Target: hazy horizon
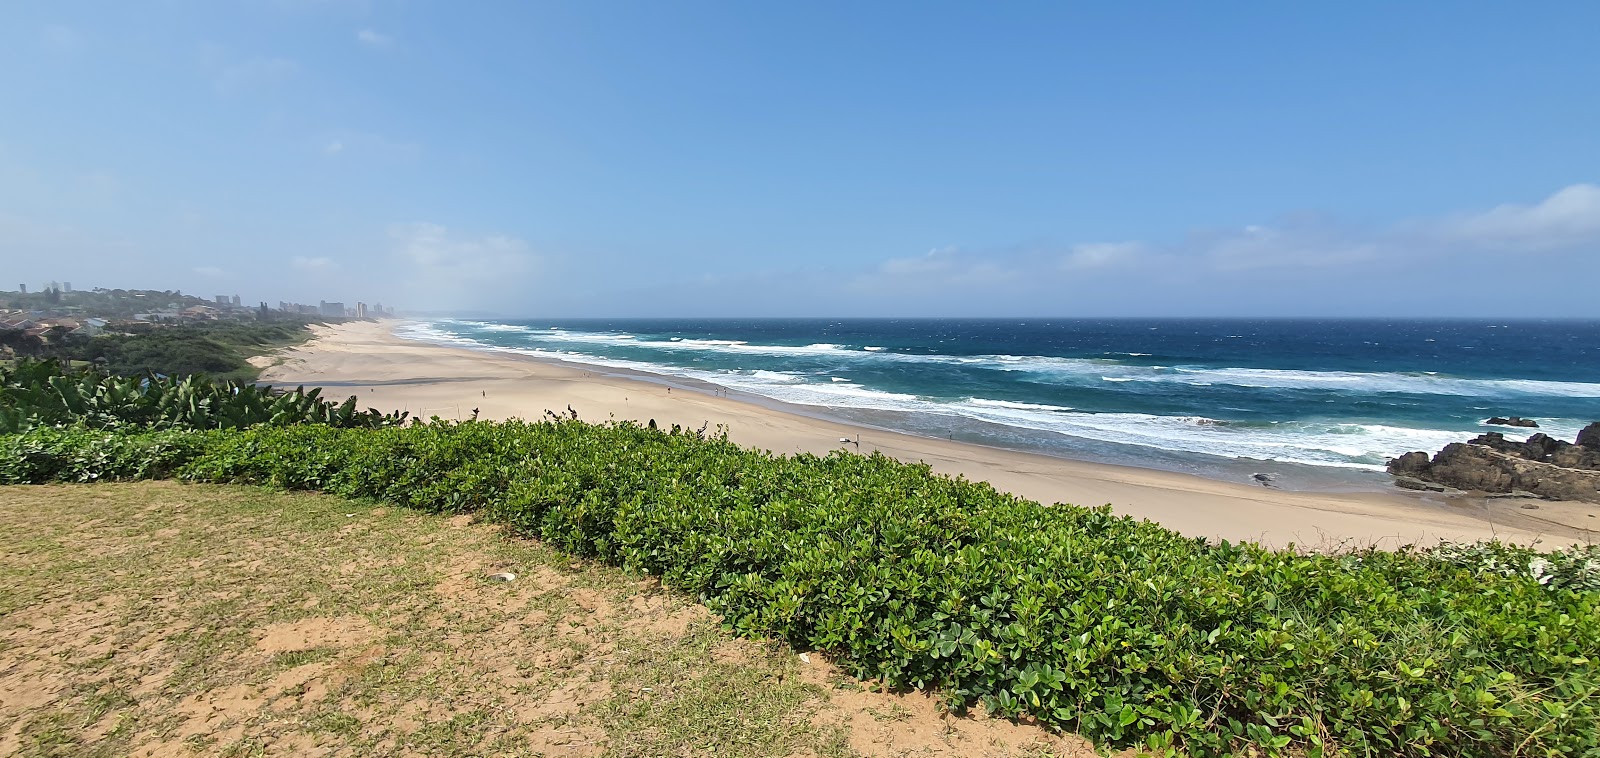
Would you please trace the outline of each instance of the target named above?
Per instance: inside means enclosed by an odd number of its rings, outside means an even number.
[[[746,317],[1043,318],[1600,318],[1600,99],[1589,94],[1600,71],[1590,32],[1600,26],[1600,5],[1583,4],[1221,9],[1177,3],[1122,7],[680,3],[429,4],[355,0],[254,0],[230,5],[46,3],[0,9],[0,290],[66,280],[78,287],[168,288],[202,296],[239,294],[245,303],[334,300],[514,318]]]

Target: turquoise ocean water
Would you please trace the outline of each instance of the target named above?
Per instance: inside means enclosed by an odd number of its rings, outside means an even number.
[[[406,323],[397,332],[403,337],[640,372],[692,386],[720,385],[747,398],[868,426],[1075,458],[1189,472],[1236,481],[1266,471],[1291,488],[1338,489],[1385,486],[1381,469],[1386,459],[1411,450],[1430,450],[1497,428],[1516,438],[1527,432],[1483,425],[1494,414],[1537,418],[1546,433],[1569,439],[1587,422],[1600,419],[1600,321],[1439,321],[915,319],[610,320],[500,321],[440,319]]]

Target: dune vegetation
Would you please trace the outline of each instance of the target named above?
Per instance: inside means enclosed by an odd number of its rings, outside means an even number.
[[[0,329],[0,354],[9,353],[15,358],[91,364],[106,373],[126,376],[203,374],[219,380],[250,381],[260,372],[248,359],[279,348],[303,342],[313,336],[308,325],[323,322],[291,317],[272,321],[225,321],[162,325],[141,324],[110,327],[115,330],[92,337],[68,332],[65,328],[52,329],[41,338],[16,329]]]
[[[95,367],[65,368],[57,361],[24,360],[11,367],[0,366],[0,433],[14,433],[37,427],[189,429],[245,428],[259,425],[276,426],[309,423],[346,427],[376,427],[403,424],[408,414],[358,409],[355,395],[342,402],[322,400],[320,388],[287,391],[243,381],[213,380],[203,375],[169,376],[151,373],[141,376],[119,376]]]

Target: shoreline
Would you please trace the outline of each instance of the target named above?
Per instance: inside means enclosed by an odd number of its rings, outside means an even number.
[[[356,322],[318,329],[312,341],[264,357],[262,384],[320,386],[356,394],[362,406],[411,411],[413,416],[466,419],[475,408],[483,419],[540,419],[547,410],[565,413],[570,406],[585,420],[655,420],[662,426],[727,428],[731,441],[781,454],[856,451],[856,444],[841,445],[840,438],[860,439],[860,453],[878,451],[904,461],[928,463],[937,472],[990,482],[995,488],[1048,504],[1109,505],[1118,513],[1149,519],[1188,536],[1324,549],[1374,544],[1385,547],[1494,538],[1523,543],[1542,541],[1547,548],[1589,542],[1600,536],[1600,508],[1588,504],[1536,501],[1537,510],[1523,509],[1524,500],[1436,495],[1406,492],[1341,492],[1280,490],[1122,464],[1082,461],[967,442],[924,437],[792,411],[772,400],[673,377],[506,352],[470,349],[399,337],[392,332],[396,322]]]

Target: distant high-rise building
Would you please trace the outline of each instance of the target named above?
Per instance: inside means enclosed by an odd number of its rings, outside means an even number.
[[[60,283],[53,280],[46,283],[45,289],[50,290],[60,290]]]
[[[344,306],[342,302],[319,301],[319,314],[326,316],[343,317],[346,315]]]
[[[62,283],[62,291],[65,292],[69,292],[69,293],[73,291],[72,285],[70,281],[66,281]]]
[[[237,294],[232,296],[231,302],[233,306],[237,307],[241,306],[241,297]]]
[[[229,300],[228,296],[224,295],[217,295],[213,297],[217,304],[224,305],[229,305]]]
[[[368,314],[367,304],[358,301],[356,308],[356,318],[366,318]]]
[[[23,284],[19,284],[19,292],[22,294],[27,294],[27,286],[24,282]]]

